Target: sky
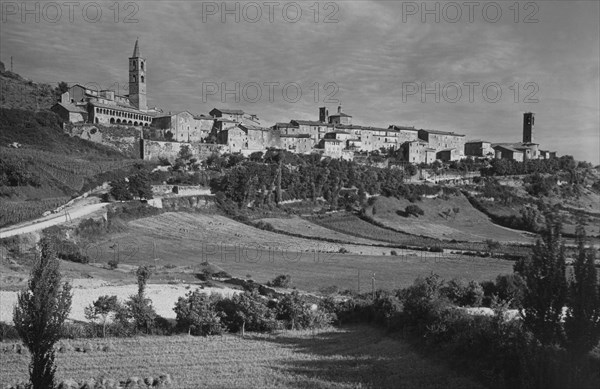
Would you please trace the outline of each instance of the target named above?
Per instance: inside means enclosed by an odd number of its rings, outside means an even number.
[[[493,142],[521,142],[523,112],[535,112],[534,136],[541,149],[572,155],[577,159],[600,164],[600,1],[453,1],[254,1],[128,1],[16,2],[0,1],[0,59],[9,68],[12,55],[14,71],[33,81],[57,84],[60,80],[127,92],[128,60],[138,37],[142,56],[147,60],[147,96],[149,105],[171,112],[186,110],[196,114],[207,113],[213,108],[234,108],[257,114],[265,126],[294,119],[318,120],[318,107],[327,106],[331,114],[341,104],[344,112],[353,116],[353,124],[387,127],[391,124],[450,131]]]

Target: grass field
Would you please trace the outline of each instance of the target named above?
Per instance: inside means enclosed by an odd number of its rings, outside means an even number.
[[[106,263],[111,259],[119,258],[120,263],[132,265],[149,264],[191,267],[195,268],[206,260],[219,266],[234,276],[243,277],[249,276],[257,282],[266,282],[281,274],[291,274],[293,285],[302,290],[317,291],[325,287],[336,286],[341,289],[370,290],[373,285],[372,277],[375,272],[374,284],[376,288],[391,289],[410,285],[416,277],[428,275],[433,271],[445,278],[462,277],[479,281],[493,279],[498,275],[512,272],[512,262],[490,258],[464,257],[448,254],[396,249],[397,256],[390,255],[393,249],[357,245],[337,244],[302,238],[298,238],[257,229],[222,216],[193,213],[169,212],[160,215],[139,219],[128,223],[128,231],[106,236],[85,249],[92,261]],[[110,272],[104,271],[102,278],[110,280]],[[347,249],[349,253],[339,253],[340,248]],[[87,266],[91,271],[98,268]]]
[[[483,241],[490,238],[502,242],[531,243],[532,239],[523,233],[498,226],[492,223],[486,215],[475,209],[463,195],[451,196],[446,200],[439,198],[427,199],[414,203],[424,211],[424,215],[417,217],[400,215],[397,211],[403,212],[407,206],[413,204],[405,199],[389,198],[381,196],[376,199],[374,204],[367,209],[367,214],[376,220],[392,228],[413,234],[426,236],[438,239],[451,239],[471,241]]]
[[[402,341],[389,338],[379,329],[362,326],[318,331],[314,334],[309,331],[294,331],[271,335],[250,334],[243,339],[234,335],[218,336],[205,338],[185,336],[132,338],[124,339],[91,340],[92,346],[111,344],[111,351],[94,351],[87,353],[72,351],[57,354],[58,379],[72,378],[78,380],[103,376],[124,381],[133,376],[141,378],[169,373],[176,388],[409,388],[481,388],[480,384],[418,354]],[[0,356],[0,379],[2,386],[27,378],[28,355],[3,352]],[[83,347],[87,340],[60,341],[75,347]]]
[[[394,242],[391,240],[385,243],[380,239],[372,239],[364,238],[351,234],[340,232],[320,225],[308,220],[296,216],[288,218],[266,218],[258,220],[271,224],[276,230],[297,235],[301,235],[308,238],[313,238],[333,240],[355,244],[380,245]],[[355,218],[360,222],[363,220]]]

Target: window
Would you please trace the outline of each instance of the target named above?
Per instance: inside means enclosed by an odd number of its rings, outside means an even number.
[[[141,68],[141,70],[144,70],[144,62],[142,61],[140,62]]]
[[[142,74],[141,79],[141,83],[144,83],[145,82],[145,78]]]

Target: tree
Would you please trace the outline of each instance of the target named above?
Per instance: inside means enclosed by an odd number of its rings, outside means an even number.
[[[562,309],[566,302],[567,288],[565,276],[565,249],[561,237],[562,224],[558,218],[549,213],[546,216],[546,228],[541,237],[535,244],[531,258],[525,258],[516,263],[514,270],[524,278],[527,286],[523,297],[521,313],[525,327],[532,332],[537,339],[544,345],[550,345],[559,342],[562,337],[562,326],[561,321]]]
[[[179,297],[174,309],[176,316],[177,328],[187,330],[190,335],[215,335],[223,333],[224,329],[222,322],[221,324],[222,313],[216,311],[215,305],[220,298],[219,295],[213,294],[209,296],[198,289],[187,293],[184,297]]]
[[[71,286],[67,283],[62,284],[58,261],[50,240],[44,238],[41,242],[41,255],[33,267],[27,290],[19,293],[17,305],[15,306],[13,320],[20,337],[31,353],[31,361],[29,367],[30,380],[33,389],[39,389],[54,388],[56,367],[54,363],[55,357],[54,344],[60,339],[64,322],[70,312],[72,299]]]
[[[566,347],[576,359],[583,357],[598,344],[600,337],[600,292],[598,288],[598,277],[594,262],[595,258],[594,248],[585,248],[586,239],[584,226],[580,223],[577,228],[578,254],[573,265],[573,273],[569,281],[568,309],[565,321]]]
[[[179,170],[183,168],[183,170],[187,170],[189,164],[193,157],[193,153],[190,149],[189,145],[185,145],[180,148],[177,158],[175,159],[174,168],[175,170]]]
[[[219,300],[216,304],[216,310],[222,313],[222,321],[228,328],[232,332],[241,331],[241,335],[244,336],[246,330],[259,332],[272,331],[276,326],[276,322],[273,311],[269,309],[266,303],[259,294],[255,291],[237,294],[228,299]]]
[[[113,180],[110,184],[111,188],[110,193],[116,200],[123,201],[132,200],[133,198],[129,191],[127,181],[124,179]]]
[[[137,197],[141,199],[152,199],[153,195],[149,177],[145,170],[141,170],[129,177],[129,182],[128,189],[130,196]]]
[[[103,339],[106,337],[106,327],[108,316],[111,312],[116,312],[120,306],[117,299],[117,296],[101,296],[89,306],[84,309],[85,315],[88,320],[96,320],[100,315],[102,318]]]
[[[63,81],[59,82],[56,88],[56,93],[59,95],[61,95],[69,90],[69,87],[67,83]]]

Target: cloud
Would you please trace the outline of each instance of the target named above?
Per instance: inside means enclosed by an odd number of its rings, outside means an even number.
[[[86,22],[78,12],[73,23],[65,19],[56,24],[25,22],[12,16],[0,24],[1,59],[7,64],[13,55],[16,71],[36,81],[54,83],[62,80],[125,86],[127,79],[127,58],[131,55],[136,37],[140,38],[142,53],[148,60],[148,103],[173,111],[186,109],[198,113],[207,112],[215,106],[230,106],[254,112],[269,123],[296,118],[317,118],[317,109],[329,97],[340,101],[356,122],[383,127],[393,123],[460,131],[472,138],[489,138],[494,141],[519,140],[522,112],[534,110],[540,127],[538,138],[543,148],[550,148],[598,163],[599,48],[598,35],[588,32],[598,30],[598,2],[539,2],[538,23],[522,23],[525,12],[521,3],[520,23],[514,23],[512,11],[504,7],[504,17],[497,23],[485,22],[478,13],[474,23],[422,23],[417,15],[404,24],[402,20],[402,2],[346,1],[334,2],[337,8],[319,2],[319,14],[315,15],[314,2],[301,2],[302,18],[296,23],[288,23],[281,12],[286,2],[277,6],[272,24],[265,13],[258,23],[250,23],[241,18],[237,24],[229,14],[223,24],[220,14],[210,15],[204,23],[202,2],[186,1],[136,2],[137,8],[125,8],[129,3],[121,2],[116,24],[113,2],[101,2],[102,20],[97,23]],[[422,101],[420,97],[403,102],[402,82],[424,82],[429,88],[437,81],[442,87],[450,82],[497,83],[502,89],[502,100],[497,103],[485,102],[480,89],[472,103],[465,98],[457,103]],[[224,102],[219,95],[203,100],[202,83],[224,83],[228,89],[253,83],[278,82],[273,101],[268,101],[268,87],[263,87],[261,100],[253,103],[242,97],[237,103],[230,97]],[[281,87],[293,81],[302,87],[302,98],[293,104],[286,100]],[[532,91],[524,86],[529,82],[536,84],[538,103],[525,103],[524,98]],[[334,82],[338,89],[323,89],[327,82]],[[324,18],[331,15],[338,23],[324,23]],[[129,14],[137,23],[123,23]],[[327,103],[334,110],[336,103]]]

